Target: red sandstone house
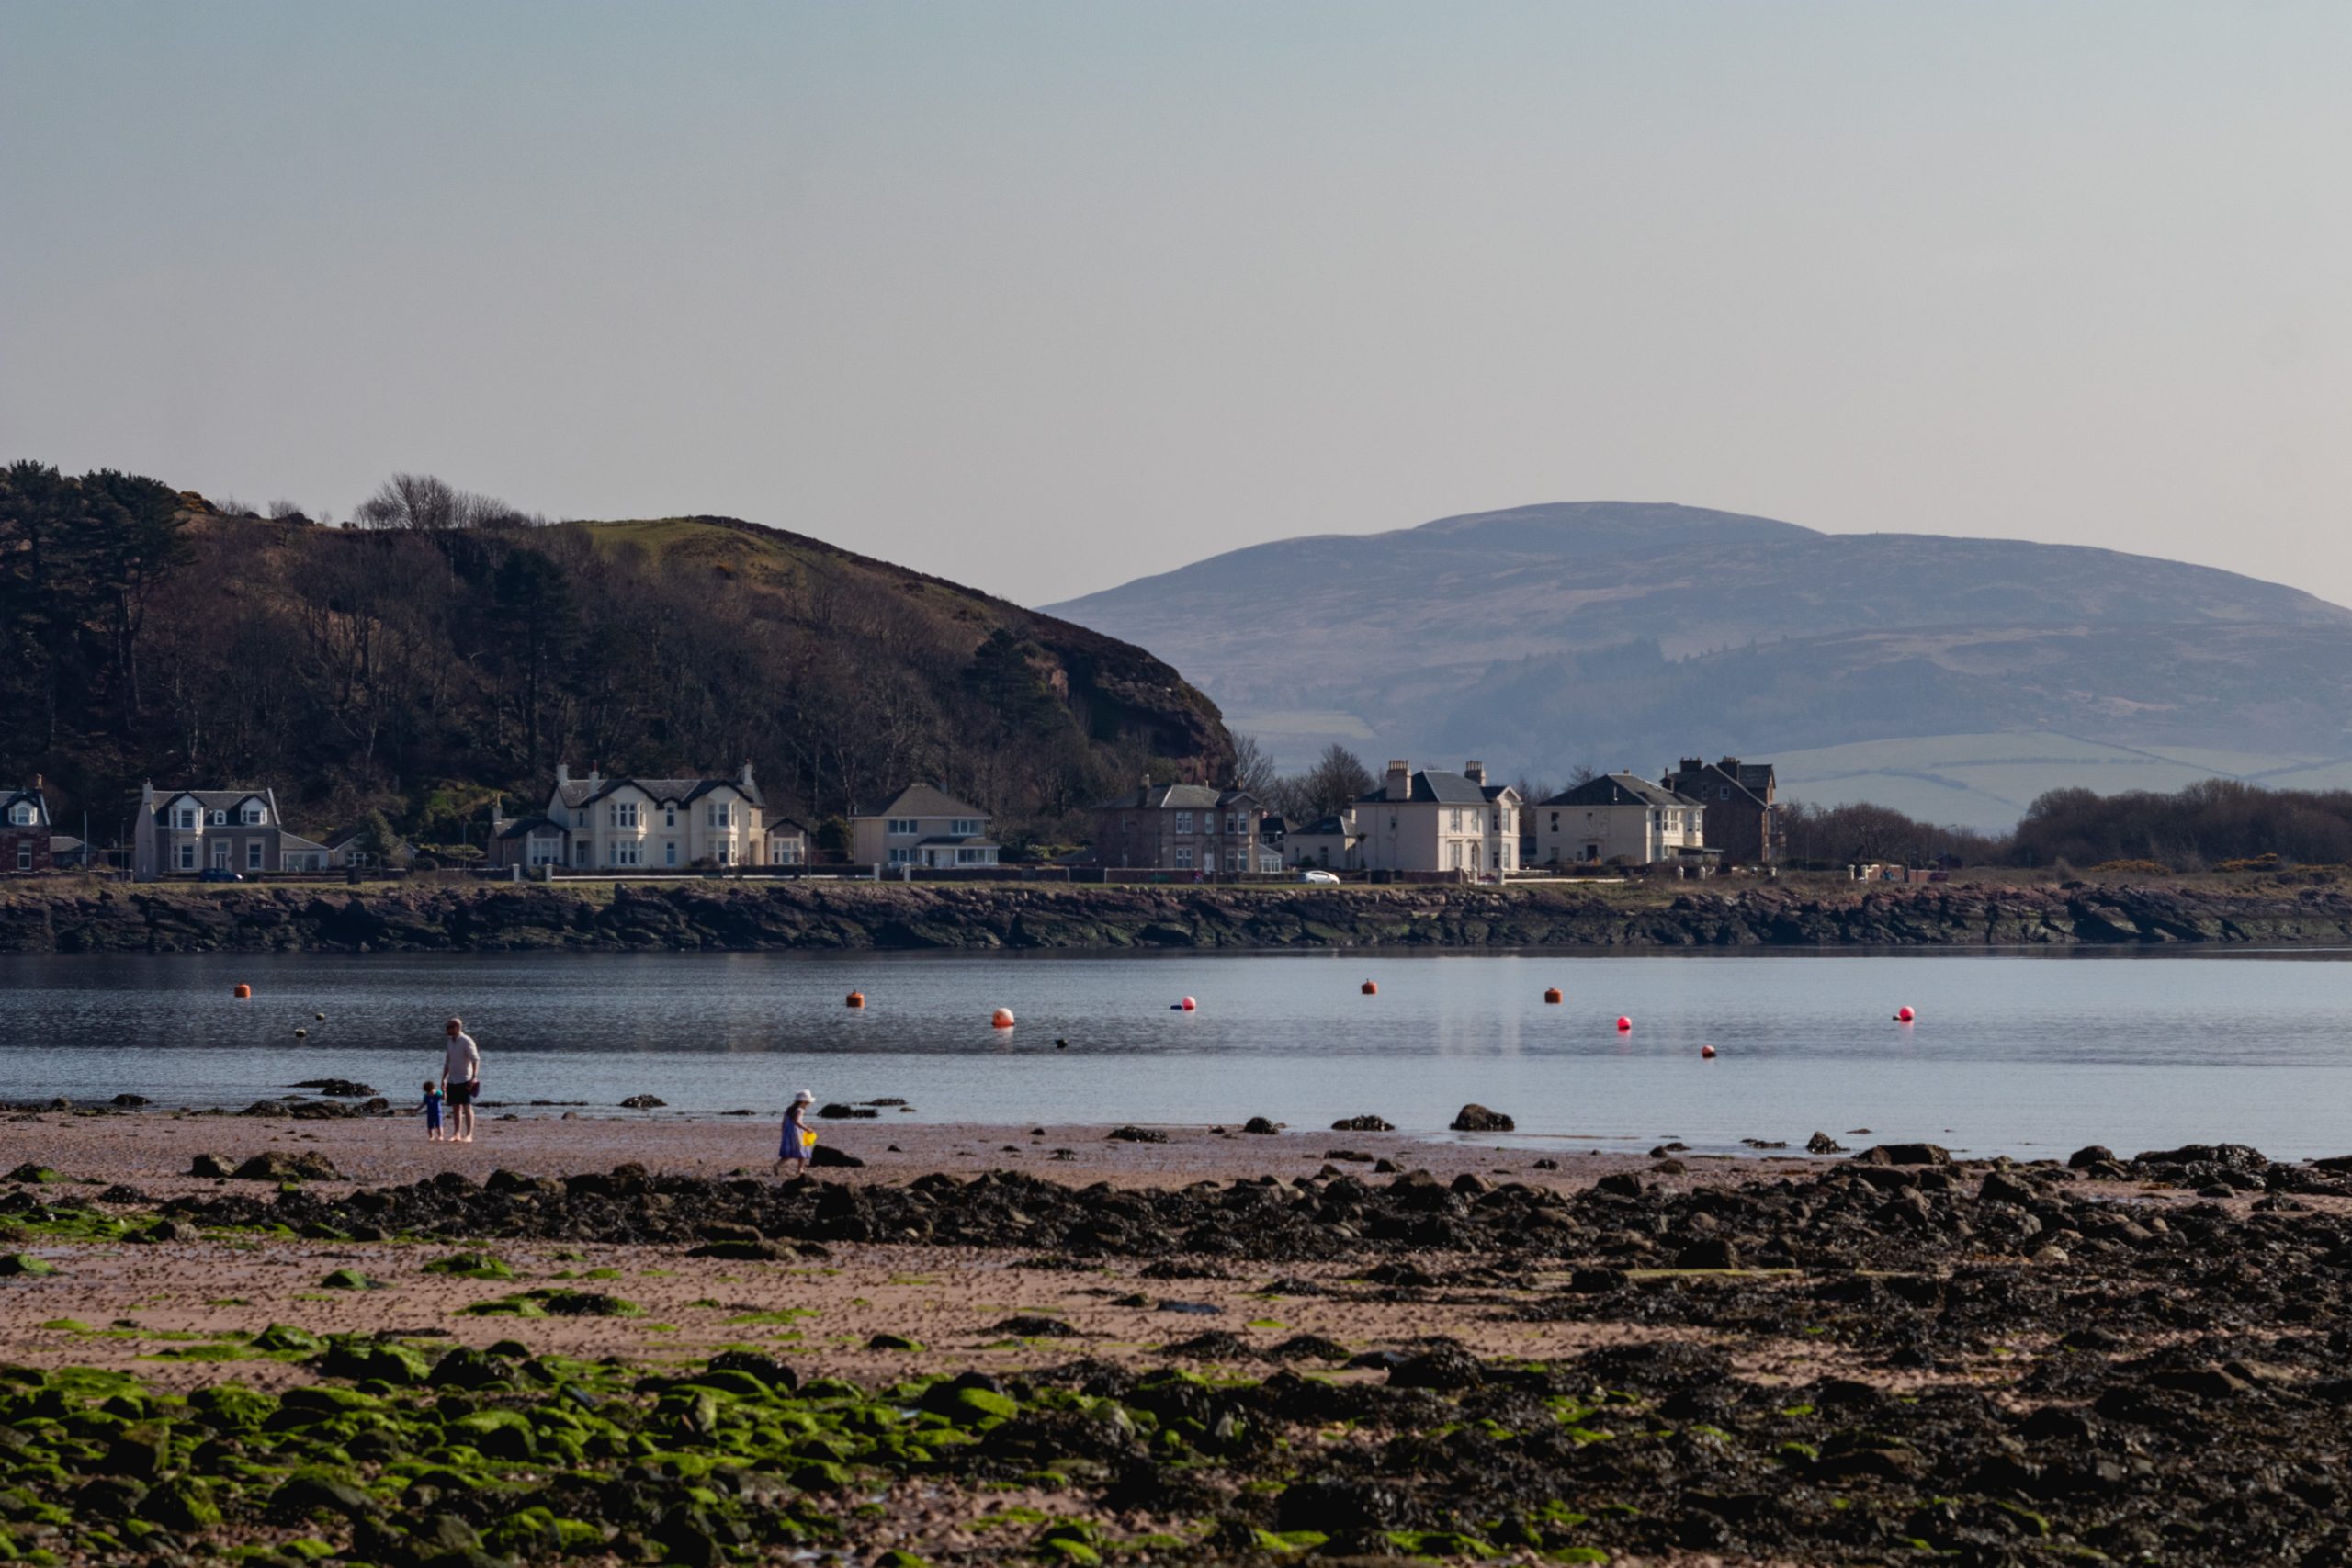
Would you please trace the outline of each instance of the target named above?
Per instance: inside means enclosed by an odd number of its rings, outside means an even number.
[[[0,788],[0,874],[23,874],[50,871],[53,866],[51,816],[40,774],[29,786],[12,789]]]
[[[1719,852],[1724,864],[1768,864],[1780,859],[1784,847],[1784,831],[1776,803],[1776,778],[1773,764],[1747,763],[1729,756],[1713,764],[1688,757],[1662,778],[1663,788],[1702,806],[1705,847]]]

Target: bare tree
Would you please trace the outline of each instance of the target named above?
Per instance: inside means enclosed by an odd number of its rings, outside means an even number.
[[[1272,757],[1255,736],[1236,731],[1232,736],[1234,750],[1232,782],[1234,786],[1250,794],[1262,802],[1270,801],[1280,777]]]
[[[356,510],[353,521],[363,527],[424,532],[536,525],[545,519],[523,513],[502,501],[458,489],[435,476],[398,472]]]

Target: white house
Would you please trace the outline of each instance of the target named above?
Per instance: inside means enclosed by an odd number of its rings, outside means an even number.
[[[1488,784],[1483,763],[1471,760],[1459,773],[1432,770],[1412,772],[1405,760],[1390,761],[1382,787],[1358,799],[1353,811],[1359,863],[1365,869],[1415,872],[1451,872],[1476,878],[1518,869],[1520,797],[1514,788]]]
[[[1355,811],[1351,810],[1331,815],[1283,836],[1283,852],[1290,865],[1340,871],[1359,870],[1361,837],[1356,826]]]
[[[999,863],[999,846],[989,838],[990,815],[931,785],[919,784],[905,788],[883,807],[851,816],[851,859],[855,864],[934,868],[992,866]]]
[[[1538,863],[1564,866],[1577,864],[1649,865],[1671,862],[1687,868],[1705,869],[1718,853],[1704,847],[1703,805],[1627,772],[1598,777],[1546,798],[1532,808]]]
[[[768,841],[763,828],[763,801],[749,762],[732,778],[603,777],[597,771],[575,780],[560,763],[544,809],[534,817],[511,821],[494,807],[492,836],[492,864],[630,872],[683,870],[698,865],[727,866],[764,864]]]

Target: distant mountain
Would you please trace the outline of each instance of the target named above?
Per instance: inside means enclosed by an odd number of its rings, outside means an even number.
[[[1772,519],[1667,504],[1583,502],[1464,515],[1383,535],[1306,536],[1248,548],[1050,607],[1050,613],[1135,640],[1177,666],[1220,704],[1234,728],[1257,733],[1289,761],[1338,738],[1366,752],[1457,761],[1464,756],[1555,778],[1577,763],[1652,773],[1679,755],[1733,752],[1757,757],[1937,738],[1979,738],[1936,750],[1944,819],[2005,826],[2037,789],[2071,782],[2090,751],[2161,752],[2162,773],[2310,771],[2352,756],[2352,612],[2299,591],[2217,570],[2090,547],[1899,534],[1829,535]],[[1805,792],[1823,801],[1879,796],[1870,784],[1905,755],[1899,745],[1865,767],[1835,758]],[[1949,776],[1978,752],[2007,764],[1996,793]],[[2043,736],[2022,762],[2003,735]],[[2130,776],[2129,769],[2095,770],[2094,788]]]

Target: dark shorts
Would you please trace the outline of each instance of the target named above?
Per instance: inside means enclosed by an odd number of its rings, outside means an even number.
[[[452,1108],[469,1107],[472,1102],[478,1090],[478,1082],[453,1082],[447,1085],[446,1098],[447,1105]]]

